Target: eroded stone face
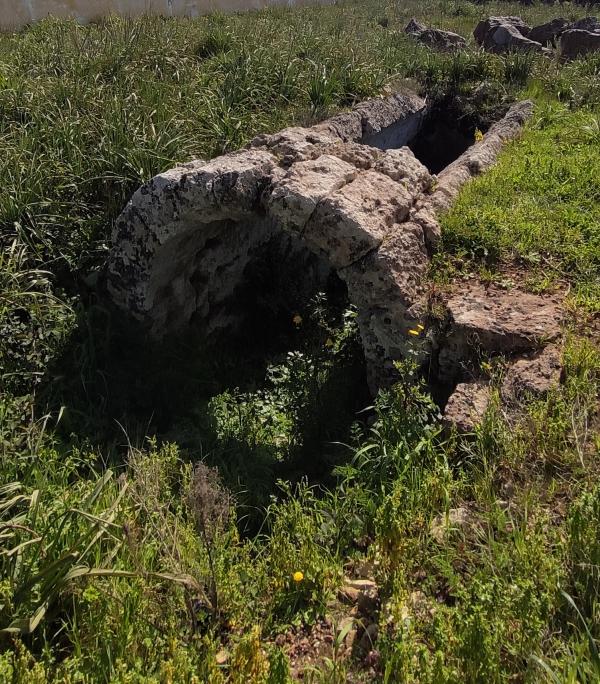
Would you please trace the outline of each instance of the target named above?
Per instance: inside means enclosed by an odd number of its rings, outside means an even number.
[[[449,399],[444,412],[444,422],[450,428],[454,427],[461,434],[474,432],[478,426],[482,424],[489,405],[491,392],[489,386],[480,382],[459,383]]]
[[[293,165],[281,180],[275,182],[267,201],[269,211],[280,223],[283,228],[301,232],[322,200],[341,189],[357,177],[358,171],[355,167],[339,158],[325,154],[312,160],[299,162]]]
[[[520,291],[505,291],[495,288],[486,289],[482,286],[476,286],[449,300],[446,304],[449,316],[449,331],[439,356],[440,376],[449,380],[468,376],[471,367],[475,367],[480,358],[492,355],[512,356],[525,352],[539,350],[560,337],[563,314],[558,302]]]
[[[352,181],[321,201],[304,230],[303,237],[310,248],[326,254],[336,268],[347,267],[380,246],[395,224],[401,223],[408,215],[413,199],[408,191],[402,186],[383,175],[373,171],[364,171]]]

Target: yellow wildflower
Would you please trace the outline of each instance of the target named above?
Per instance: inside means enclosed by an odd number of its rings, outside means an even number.
[[[292,319],[293,323],[297,326],[299,327],[302,324],[303,320],[300,314],[295,314]]]
[[[411,335],[415,336],[419,336],[420,335],[420,331],[419,330],[411,329],[407,332]]]
[[[421,324],[418,324],[417,327],[420,331],[424,331],[425,330],[425,326]]]
[[[482,132],[477,128],[475,130],[474,136],[475,142],[480,142],[483,138],[484,136]]]
[[[294,582],[298,583],[302,581],[304,578],[304,576],[302,572],[300,571],[296,571],[295,573],[294,571],[293,578]]]

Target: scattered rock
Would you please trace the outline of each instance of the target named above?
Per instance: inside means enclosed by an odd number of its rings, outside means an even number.
[[[560,337],[563,314],[557,302],[546,298],[514,290],[508,292],[495,288],[487,289],[479,285],[447,301],[449,316],[449,334],[441,346],[439,357],[440,376],[446,380],[465,377],[469,363],[477,362],[477,355],[482,352],[487,355],[501,354],[507,356],[539,349]]]
[[[600,50],[600,30],[596,31],[591,31],[580,29],[569,29],[562,34],[560,42],[561,58],[567,60],[574,59]]]
[[[503,400],[510,402],[517,400],[528,394],[539,397],[543,395],[560,384],[562,372],[561,348],[557,345],[549,345],[540,352],[528,358],[524,357],[512,362],[509,366],[502,384],[501,393]]]
[[[490,387],[482,382],[459,383],[448,401],[443,416],[444,422],[448,428],[454,428],[461,434],[472,433],[482,422],[489,405],[490,397]]]
[[[338,592],[338,599],[347,605],[356,605],[360,613],[363,617],[370,618],[374,617],[379,607],[379,589],[377,585],[374,581],[366,579],[356,579],[352,580],[346,580],[344,584]]]
[[[502,16],[500,17],[490,17],[479,22],[475,29],[473,34],[477,43],[490,52],[501,53],[514,50],[540,52],[544,51],[542,44],[528,38],[531,29],[520,17]]]
[[[449,510],[448,513],[439,513],[432,521],[430,527],[430,533],[435,540],[442,544],[452,530],[458,530],[464,533],[473,525],[473,517],[470,511],[465,507],[459,507]]]
[[[556,47],[557,40],[569,26],[569,22],[563,18],[555,18],[550,21],[532,28],[528,36],[529,39],[538,42],[543,45],[551,45]]]
[[[226,649],[222,649],[216,654],[215,658],[217,665],[222,665],[226,664],[229,660],[231,656],[230,652]]]
[[[408,24],[405,29],[405,33],[411,36],[429,47],[443,51],[453,51],[466,47],[466,40],[458,34],[452,32],[434,28],[429,28],[418,22],[413,18]]]
[[[532,28],[524,22],[520,17],[512,16],[500,16],[496,17],[492,16],[484,20],[481,20],[476,26],[473,32],[473,35],[477,43],[484,46],[488,38],[489,34],[499,27],[509,25],[517,29],[522,36],[527,36]]]

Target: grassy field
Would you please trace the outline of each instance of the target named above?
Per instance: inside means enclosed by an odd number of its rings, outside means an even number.
[[[369,0],[327,7],[277,10],[190,20],[114,19],[88,26],[49,20],[15,35],[0,35],[0,632],[0,681],[20,683],[73,682],[243,682],[285,684],[301,671],[309,682],[591,682],[600,679],[600,548],[599,425],[600,355],[595,321],[600,307],[600,57],[569,63],[516,55],[494,56],[473,50],[453,56],[433,53],[402,34],[409,17],[468,36],[481,16],[515,13],[532,23],[556,16],[582,17],[582,7],[407,0],[404,4]],[[517,97],[533,97],[537,109],[522,138],[508,146],[495,169],[466,187],[443,222],[443,241],[430,277],[439,289],[472,275],[538,291],[567,291],[570,317],[564,354],[565,383],[543,400],[530,401],[516,423],[505,416],[496,401],[471,441],[443,433],[438,408],[408,365],[400,369],[408,379],[372,400],[366,395],[354,314],[314,300],[286,338],[285,348],[239,361],[239,352],[208,357],[187,340],[152,346],[116,318],[103,291],[103,273],[112,223],[133,191],[149,177],[181,161],[234,150],[258,134],[294,123],[307,124],[407,80],[442,107],[453,106],[482,125]],[[344,608],[335,598],[343,577],[361,564],[369,566],[381,592],[377,639],[366,653],[344,654]],[[324,652],[294,659],[301,643],[325,619],[331,642]],[[436,519],[461,507],[468,522],[442,534],[431,532]],[[487,365],[495,387],[502,377],[499,365]]]

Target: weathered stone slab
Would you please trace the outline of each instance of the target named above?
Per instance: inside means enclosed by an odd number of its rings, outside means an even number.
[[[474,432],[482,422],[490,402],[490,389],[488,385],[480,382],[460,383],[448,400],[443,416],[445,424],[449,427],[454,428],[461,434]]]
[[[439,354],[440,375],[447,379],[464,377],[469,371],[469,365],[476,363],[478,356],[504,355],[508,356],[541,348],[560,337],[563,317],[562,310],[557,302],[538,296],[514,290],[508,292],[494,288],[486,289],[479,285],[449,300],[446,304],[449,316],[449,331]]]
[[[509,403],[519,399],[526,395],[532,395],[538,397],[542,396],[552,389],[559,386],[562,374],[562,365],[561,350],[558,345],[552,344],[536,354],[518,359],[510,364],[508,368],[502,384],[501,391],[502,398]]]

